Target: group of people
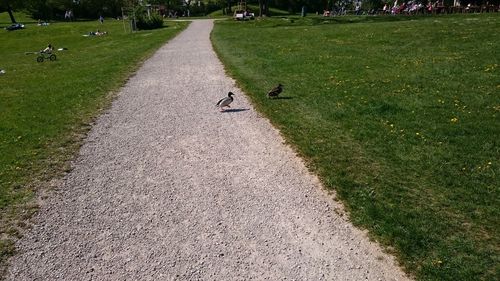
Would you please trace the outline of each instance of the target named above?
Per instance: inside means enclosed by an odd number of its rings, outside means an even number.
[[[64,19],[68,21],[72,21],[74,18],[73,11],[71,10],[66,10],[65,12]]]
[[[92,31],[87,35],[92,36],[102,36],[107,34],[107,32],[105,31],[101,31],[98,29],[94,32]]]
[[[391,8],[387,3],[383,8],[383,12],[387,14],[414,14],[434,13],[451,12],[445,9],[456,7],[461,7],[459,0],[455,0],[453,7],[445,7],[443,0],[430,1],[425,5],[418,1],[413,0],[399,4],[397,0],[396,0]],[[471,4],[464,8],[466,10],[470,8]]]
[[[445,6],[443,0],[431,0],[425,5],[420,0],[394,0],[394,2],[386,2],[381,10],[374,9],[367,11],[363,11],[361,5],[361,1],[355,1],[351,6],[346,2],[340,2],[344,5],[335,6],[331,12],[326,10],[322,13],[324,17],[339,15],[345,15],[349,13],[354,13],[355,15],[366,14],[372,15],[377,14],[390,14],[394,15],[403,14],[407,15],[443,13],[468,12],[482,12],[484,11],[489,12],[500,11],[500,5],[490,5],[487,1],[485,5],[479,7],[475,7],[469,3],[467,6],[461,6],[460,0],[454,0],[453,6]]]
[[[43,21],[39,19],[37,25],[40,26],[47,26],[50,24],[47,22]]]
[[[399,5],[397,0],[396,0],[392,6],[387,3],[384,6],[382,10],[384,14],[390,14],[394,15],[399,14],[416,14],[424,11],[425,6],[421,3],[417,1],[414,1],[404,2],[400,4]],[[430,0],[429,4],[432,9],[432,2]]]

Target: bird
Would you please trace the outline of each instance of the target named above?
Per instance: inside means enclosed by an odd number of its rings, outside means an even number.
[[[217,102],[216,106],[219,107],[219,108],[221,112],[224,111],[224,107],[230,107],[230,105],[229,104],[233,102],[234,98],[231,96],[235,95],[231,92],[228,92],[228,96],[223,98]]]
[[[283,90],[283,86],[282,84],[278,84],[278,86],[274,88],[267,93],[268,97],[269,98],[274,97],[278,97],[278,96]]]

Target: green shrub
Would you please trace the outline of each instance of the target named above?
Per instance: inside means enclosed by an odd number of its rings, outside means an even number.
[[[147,30],[159,28],[163,27],[163,19],[160,15],[156,14],[151,14],[151,16],[143,15],[138,16],[137,19],[137,27],[138,29]]]
[[[147,30],[159,28],[163,27],[163,19],[159,14],[152,12],[148,13],[145,7],[143,6],[138,6],[135,10],[134,12],[136,20],[136,27],[141,30]]]

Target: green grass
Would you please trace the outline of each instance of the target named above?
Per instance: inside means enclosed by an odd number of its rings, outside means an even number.
[[[500,36],[500,14],[427,17],[343,17],[339,19],[301,18],[273,19],[235,24],[231,21],[217,23],[212,35],[213,44],[230,73],[250,96],[256,107],[268,117],[306,160],[310,168],[320,176],[326,187],[335,189],[349,210],[352,222],[368,229],[371,235],[396,254],[404,268],[419,280],[500,280],[500,223],[500,182],[498,176],[500,172]],[[283,99],[269,100],[264,94],[279,82],[285,85]]]
[[[14,13],[14,15],[16,22],[24,24],[31,23],[36,23],[36,21],[24,13]],[[4,12],[5,13],[0,13],[0,28],[2,28],[4,27],[12,24],[9,16],[8,13]]]
[[[126,33],[120,21],[106,21],[102,26],[96,22],[54,23],[46,27],[37,26],[32,20],[29,21],[20,14],[18,22],[28,23],[25,29],[10,32],[0,29],[0,53],[2,57],[0,68],[7,72],[0,76],[0,235],[0,263],[13,252],[13,238],[18,237],[26,221],[36,209],[33,197],[35,189],[45,190],[50,186],[49,181],[60,176],[69,168],[67,162],[75,153],[92,120],[100,110],[108,106],[113,95],[124,83],[129,75],[155,50],[185,27],[186,23],[168,22],[166,27],[158,30]],[[48,61],[41,63],[36,63],[36,55],[24,53],[43,49],[49,42],[57,48],[66,47],[67,51],[56,52],[57,60],[53,62]],[[110,33],[102,37],[85,37],[81,35],[97,29]],[[0,26],[6,26],[11,23],[6,13],[0,13]]]

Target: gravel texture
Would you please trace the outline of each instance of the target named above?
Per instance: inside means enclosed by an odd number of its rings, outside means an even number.
[[[18,244],[19,254],[11,259],[7,280],[363,280],[408,280],[390,255],[383,253],[377,244],[369,241],[365,233],[353,227],[343,214],[342,207],[324,190],[316,177],[308,172],[304,164],[284,142],[278,131],[255,111],[244,95],[226,75],[212,48],[209,37],[214,21],[197,19],[185,31],[158,50],[126,84],[109,110],[97,120],[73,165],[73,170],[64,179],[59,188],[41,203],[40,212],[35,216],[33,227]],[[221,113],[214,104],[230,90],[236,94],[231,110]]]

